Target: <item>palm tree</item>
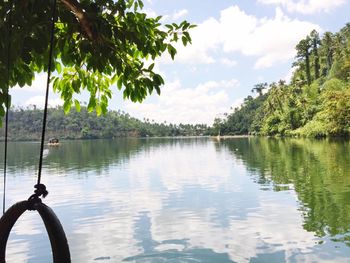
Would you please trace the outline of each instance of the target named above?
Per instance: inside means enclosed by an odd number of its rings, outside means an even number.
[[[324,73],[328,74],[332,66],[333,62],[333,51],[334,53],[333,44],[333,34],[330,32],[325,32],[322,41],[322,45],[325,51],[327,67],[326,65],[326,72]]]
[[[261,83],[254,85],[254,88],[250,91],[254,93],[255,92],[257,92],[259,95],[260,97],[263,93],[263,90],[267,88],[268,86],[268,84],[266,83]]]
[[[314,57],[314,63],[315,79],[318,79],[320,76],[320,65],[318,51],[318,46],[319,46],[321,42],[320,40],[319,33],[315,30],[313,30],[310,34],[310,36],[311,38]]]
[[[307,80],[307,84],[310,85],[311,83],[310,63],[310,53],[311,43],[310,38],[308,35],[307,38],[302,40],[298,43],[296,47],[297,53],[297,58],[298,58],[300,62],[304,62],[305,64],[305,71]]]

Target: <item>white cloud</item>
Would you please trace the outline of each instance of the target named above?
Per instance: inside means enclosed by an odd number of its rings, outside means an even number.
[[[183,9],[181,10],[175,11],[171,14],[162,15],[162,22],[168,22],[166,21],[173,22],[175,21],[173,20],[177,20],[186,16],[187,16],[188,12],[188,10],[187,9]]]
[[[152,18],[156,18],[158,16],[157,14],[153,9],[147,8],[148,9],[144,9],[143,12],[146,13],[147,16]]]
[[[42,93],[46,90],[47,80],[47,74],[43,73],[42,73],[35,75],[34,81],[33,81],[31,86],[26,85],[23,87],[22,88],[17,85],[18,86],[13,87],[13,90],[19,91],[17,90],[33,93]]]
[[[187,15],[188,14],[188,10],[184,9],[183,9],[181,10],[180,10],[174,13],[173,15],[173,19],[176,20],[181,18]]]
[[[297,1],[287,0],[259,0],[257,1],[263,4],[268,4],[279,5],[285,8],[290,12],[295,12],[305,14],[312,14],[324,12],[329,12],[345,3],[345,0],[307,0],[309,1],[301,0]]]
[[[225,65],[229,67],[233,67],[237,65],[237,61],[228,59],[227,58],[223,58],[220,60],[221,64]]]
[[[25,106],[34,105],[38,108],[44,108],[45,101],[45,97],[43,96],[34,96],[30,98],[25,102]],[[63,105],[63,100],[59,98],[54,98],[56,99],[50,99],[48,100],[48,104],[50,107],[54,107]]]
[[[41,74],[36,74],[31,86],[25,86],[21,88],[18,85],[12,88],[12,103],[18,106],[27,106],[34,105],[38,108],[44,108],[45,98],[44,96],[45,94],[47,82],[47,73],[39,73]],[[49,97],[48,105],[51,107],[55,107],[59,105],[63,105],[63,100],[57,97],[53,91],[52,84],[50,84]]]
[[[191,64],[210,64],[216,62],[213,56],[209,55],[209,50],[215,50],[220,42],[220,32],[217,30],[220,28],[220,24],[217,20],[213,18],[208,19],[190,31],[191,37],[193,41],[191,45],[187,45],[187,47],[183,47],[181,43],[174,44],[178,52],[175,58],[176,62]],[[159,62],[165,63],[169,63],[172,61],[169,55],[167,54],[161,58]]]
[[[150,102],[146,101],[141,104],[138,104],[127,102],[126,107],[127,110],[130,114],[139,118],[147,118],[160,122],[165,121],[173,123],[202,123],[211,124],[216,115],[220,112],[224,112],[230,107],[228,91],[227,90],[235,88],[239,85],[238,81],[234,79],[230,80],[217,82],[212,81],[201,84],[194,88],[184,88],[179,80],[172,82],[167,82],[163,88],[161,96],[157,97],[155,102]]]
[[[177,44],[178,54],[175,60],[182,63],[197,64],[208,64],[218,62],[213,53],[221,49],[227,53],[233,53],[238,52],[244,55],[258,57],[254,68],[266,68],[293,58],[295,55],[295,45],[304,37],[314,29],[321,30],[319,26],[310,22],[290,18],[283,13],[280,8],[276,8],[276,15],[272,18],[258,18],[248,14],[243,11],[237,6],[232,6],[221,11],[220,19],[210,18],[201,23],[190,32],[193,40],[193,44],[187,48]],[[168,61],[163,59],[161,62]]]
[[[237,6],[222,11],[220,20],[222,27],[223,43],[224,51],[229,52],[237,51],[249,56],[256,56],[258,58],[255,64],[255,68],[263,68],[270,67],[277,63],[287,61],[295,56],[295,46],[301,38],[305,37],[312,29],[320,29],[318,26],[309,22],[288,18],[280,9],[276,8],[276,13],[274,18],[266,18],[258,19],[255,17],[248,15]],[[231,34],[224,33],[230,30]]]

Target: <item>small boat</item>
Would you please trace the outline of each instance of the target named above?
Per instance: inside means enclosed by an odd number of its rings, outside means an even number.
[[[50,146],[58,146],[59,144],[59,140],[56,138],[50,138],[48,144]]]

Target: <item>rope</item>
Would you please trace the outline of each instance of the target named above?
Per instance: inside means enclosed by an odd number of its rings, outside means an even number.
[[[45,101],[43,121],[41,142],[39,163],[37,183],[34,187],[36,188],[33,195],[29,198],[30,200],[35,199],[42,195],[44,198],[48,193],[45,185],[41,184],[41,178],[44,147],[47,117],[48,100],[49,92],[49,86],[51,73],[53,52],[54,38],[54,31],[56,14],[56,10],[57,0],[53,0],[51,23],[51,30],[49,51],[48,68]],[[5,153],[4,160],[4,177],[3,200],[3,214],[5,213],[6,185],[7,156],[8,134],[8,123],[9,101],[9,97],[8,93],[10,84],[10,60],[11,40],[10,42],[11,34],[11,24],[12,4],[11,0],[10,5],[8,24],[8,35],[9,39],[8,41],[7,64],[8,76],[7,83],[7,87],[5,91],[6,95],[6,109],[5,124],[5,145],[4,149]]]
[[[46,88],[45,103],[43,120],[42,133],[40,152],[39,166],[37,182],[37,185],[34,187],[38,189],[34,192],[39,192],[35,194],[41,194],[45,197],[47,194],[46,188],[43,188],[43,185],[41,183],[41,176],[42,168],[43,156],[45,137],[46,128],[47,116],[48,101],[49,93],[49,87],[51,72],[51,67],[53,54],[54,36],[54,30],[56,14],[56,1],[58,0],[54,0],[53,3],[52,12],[51,31],[51,35],[49,51],[48,71],[47,76],[47,83]],[[42,188],[43,190],[44,191],[41,191]]]
[[[10,62],[11,40],[11,31],[12,9],[12,1],[10,1],[10,6],[8,22],[8,37],[7,58],[7,86],[5,91],[6,99],[5,104],[6,108],[5,123],[5,137],[4,158],[4,166],[3,187],[3,214],[5,213],[6,199],[6,192],[7,162],[7,155],[8,149],[7,151],[8,141],[8,130],[9,108],[9,97],[10,75]]]

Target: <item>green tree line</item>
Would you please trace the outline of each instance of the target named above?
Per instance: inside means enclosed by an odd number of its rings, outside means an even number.
[[[311,137],[350,136],[350,22],[337,33],[325,32],[321,37],[315,29],[305,38],[296,45],[296,57],[293,64],[294,72],[289,84],[282,80],[277,82],[256,84],[252,91],[257,93],[257,97],[248,96],[240,107],[235,108],[225,119],[216,119],[214,123],[214,129],[224,135],[255,134],[273,136],[304,136]]]
[[[69,114],[65,114],[63,107],[48,108],[47,131],[46,138],[53,137],[57,137],[60,139],[95,139],[125,137],[154,137],[177,136],[199,136],[208,135],[210,131],[209,127],[204,124],[184,124],[158,123],[153,120],[145,119],[141,120],[137,119],[122,111],[109,111],[108,113],[98,116],[93,112],[89,112],[87,108],[82,106],[79,112],[72,110]],[[9,139],[18,141],[29,140],[40,140],[41,136],[43,114],[43,110],[38,109],[34,106],[25,108],[13,107],[9,112]],[[4,129],[0,129],[0,140],[4,140]]]

